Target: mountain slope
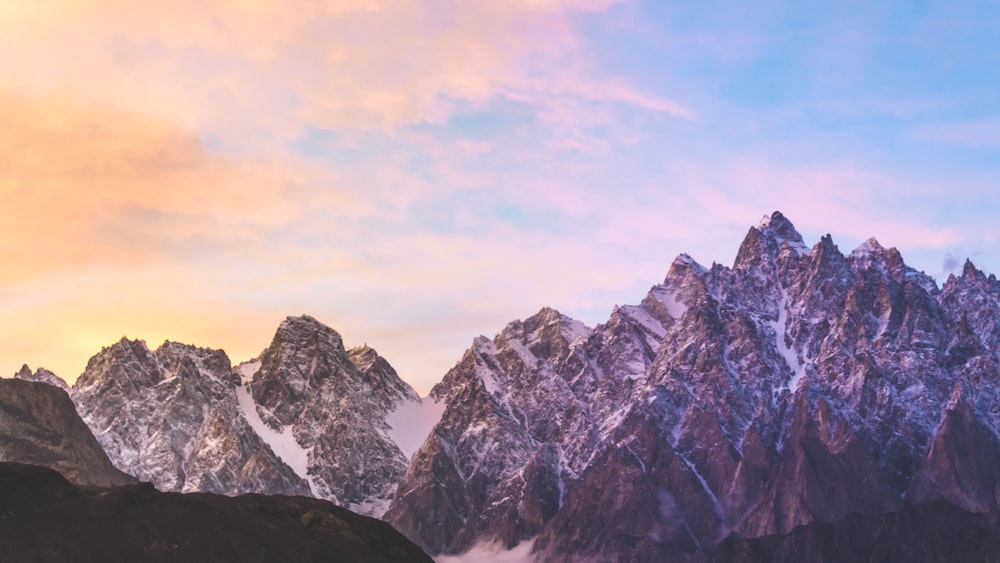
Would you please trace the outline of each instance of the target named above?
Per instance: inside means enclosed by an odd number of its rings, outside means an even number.
[[[447,405],[442,419],[412,461],[385,518],[432,553],[458,553],[477,543],[498,541],[509,547],[533,537],[535,551],[549,558],[656,559],[701,555],[730,534],[748,538],[785,533],[808,522],[837,520],[852,512],[887,512],[910,504],[944,499],[970,510],[994,510],[1000,497],[997,472],[1000,381],[995,350],[1000,349],[1000,283],[969,265],[939,288],[931,278],[906,266],[899,252],[872,239],[845,256],[827,235],[810,249],[791,223],[777,212],[748,231],[733,266],[705,268],[683,254],[639,305],[616,307],[609,321],[590,330],[549,309],[509,325],[493,340],[479,338],[431,394]]]
[[[168,342],[153,352],[142,342],[123,339],[92,358],[72,388],[72,397],[79,411],[113,461],[126,471],[167,491],[236,494],[247,492],[274,494],[308,494],[308,487],[253,431],[240,413],[236,399],[231,364],[224,352]]]
[[[428,409],[433,418],[434,402],[424,404],[413,389],[402,381],[387,361],[367,346],[346,350],[338,332],[307,316],[287,318],[279,327],[271,344],[256,361],[238,368],[243,378],[240,390],[251,401],[242,403],[248,418],[258,417],[266,427],[261,434],[272,433],[272,443],[293,441],[299,461],[299,474],[308,478],[314,496],[328,499],[365,514],[381,516],[404,470],[413,446],[398,430],[415,424],[417,436],[430,429],[426,421],[421,432],[421,417]],[[397,428],[390,426],[393,415],[401,412],[415,415],[396,420]]]
[[[366,514],[381,515],[405,468],[409,456],[439,417],[440,410],[434,401],[423,402],[383,358],[368,346],[346,351],[339,334],[309,316],[289,317],[280,325],[270,346],[255,360],[233,368],[225,352],[168,342],[152,352],[143,342],[124,339],[93,357],[71,391],[82,415],[112,459],[124,469],[166,491],[311,495],[339,503]]]
[[[97,486],[112,486],[134,483],[135,479],[115,468],[88,428],[80,418],[65,391],[45,383],[23,380],[34,376],[25,365],[16,379],[0,379],[0,461],[10,461],[45,466],[60,472],[68,479],[77,484]],[[45,379],[46,373],[39,370]]]
[[[483,543],[510,548],[530,539],[536,556],[549,560],[704,560],[723,539],[780,536],[813,522],[837,522],[852,514],[892,514],[912,505],[944,501],[973,512],[998,511],[1000,486],[1000,282],[969,264],[942,285],[907,266],[898,251],[871,239],[844,255],[827,234],[810,249],[788,219],[776,212],[747,232],[733,265],[705,267],[681,254],[639,304],[615,307],[608,321],[591,329],[550,308],[509,324],[493,338],[479,337],[424,401],[369,347],[346,350],[339,334],[310,317],[288,317],[259,358],[233,369],[224,353],[169,343],[151,353],[143,343],[124,340],[97,355],[71,391],[83,416],[117,464],[170,490],[267,491],[317,495],[385,519],[432,554],[459,553]]]
[[[42,467],[0,462],[0,561],[57,561],[75,562],[132,561],[171,562],[204,561],[249,561],[431,562],[423,552],[384,522],[360,516],[325,501],[300,497],[245,495],[234,498],[210,494],[160,493],[147,483],[111,488],[86,488],[73,486],[55,472]]]
[[[1000,516],[997,512],[971,513],[949,503],[935,502],[921,505],[904,504],[900,510],[891,513],[871,514],[851,513],[836,523],[814,522],[797,527],[787,534],[749,539],[729,537],[711,553],[710,561],[721,563],[795,563],[803,561],[843,561],[881,563],[961,562],[968,563],[993,563],[1000,559]]]

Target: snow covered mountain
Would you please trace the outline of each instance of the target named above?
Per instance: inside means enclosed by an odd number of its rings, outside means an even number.
[[[78,411],[116,466],[163,491],[235,494],[254,492],[270,494],[309,494],[308,485],[279,458],[253,430],[241,413],[236,398],[235,381],[229,359],[224,352],[169,342],[151,352],[144,342],[123,339],[93,357],[72,388],[71,395]]]
[[[169,342],[151,352],[143,342],[124,339],[95,356],[71,390],[77,408],[113,461],[124,470],[166,491],[308,495],[331,500],[365,514],[381,516],[414,448],[412,432],[425,435],[436,419],[420,424],[419,415],[434,416],[435,402],[422,402],[416,394],[375,351],[367,347],[346,351],[338,333],[310,317],[290,317],[281,324],[270,346],[256,360],[233,368],[225,352]]]
[[[657,560],[700,556],[731,534],[746,538],[785,533],[803,523],[838,520],[852,512],[888,512],[910,503],[944,500],[970,511],[996,510],[1000,495],[1000,371],[1000,284],[967,262],[962,276],[951,276],[940,290],[932,278],[905,265],[899,252],[872,239],[845,256],[827,235],[810,249],[786,217],[776,212],[748,231],[733,266],[704,268],[683,254],[639,305],[616,307],[608,321],[591,330],[549,308],[508,326],[492,340],[480,337],[430,395],[446,404],[442,419],[412,460],[385,518],[431,553],[457,553],[477,544],[497,542],[508,548],[531,539],[535,554],[546,559]]]
[[[844,255],[827,235],[810,249],[788,219],[776,212],[748,231],[732,267],[704,267],[683,253],[639,304],[615,307],[606,323],[590,328],[550,308],[509,324],[493,338],[479,337],[423,401],[372,348],[345,349],[339,333],[310,317],[288,317],[259,358],[233,368],[224,352],[168,342],[153,352],[142,342],[123,340],[94,357],[70,392],[78,409],[116,466],[165,490],[312,494],[385,519],[431,554],[453,554],[493,544],[546,560],[705,560],[724,539],[728,549],[751,549],[742,540],[783,535],[804,524],[845,521],[849,514],[927,513],[946,502],[970,513],[1000,512],[1000,282],[969,264],[943,284],[906,266],[898,251],[870,240]]]
[[[365,346],[346,351],[339,333],[310,317],[287,318],[280,326],[270,346],[254,361],[236,368],[242,379],[236,390],[242,412],[257,432],[307,482],[314,496],[331,500],[363,514],[379,516],[384,512],[414,448],[413,434],[422,439],[437,420],[440,409],[433,400],[422,402],[416,393],[375,350]]]

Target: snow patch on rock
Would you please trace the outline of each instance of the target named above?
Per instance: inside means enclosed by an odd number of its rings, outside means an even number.
[[[286,464],[300,477],[307,481],[314,497],[320,498],[319,489],[312,476],[308,474],[308,463],[310,450],[302,447],[296,440],[293,434],[291,425],[283,427],[281,431],[276,431],[263,422],[257,410],[257,406],[246,385],[239,385],[235,389],[241,411],[251,427],[282,461]]]

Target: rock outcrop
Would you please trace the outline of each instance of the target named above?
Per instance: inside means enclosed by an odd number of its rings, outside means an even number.
[[[0,379],[0,461],[18,462],[48,467],[59,472],[72,482],[83,485],[112,486],[137,482],[134,478],[118,470],[111,462],[87,426],[79,416],[65,391],[49,384],[19,379]],[[26,366],[19,375],[32,373]]]

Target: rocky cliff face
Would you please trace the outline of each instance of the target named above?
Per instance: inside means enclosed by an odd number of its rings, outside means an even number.
[[[872,239],[844,255],[828,235],[809,248],[786,217],[776,212],[748,231],[732,267],[705,267],[681,254],[639,304],[615,307],[608,321],[591,329],[547,307],[523,321],[512,322],[493,338],[479,337],[424,401],[419,399],[384,359],[368,347],[346,350],[338,333],[309,317],[291,317],[281,324],[270,346],[255,360],[233,368],[223,352],[169,343],[152,352],[143,343],[124,340],[97,355],[71,391],[80,411],[116,464],[168,490],[313,494],[377,516],[384,518],[431,553],[457,553],[486,542],[509,548],[531,539],[535,555],[542,560],[704,560],[721,541],[785,535],[800,526],[842,520],[850,514],[891,514],[925,502],[945,502],[971,512],[1000,511],[1000,282],[971,265],[942,284],[906,266],[899,252]]]
[[[289,317],[280,325],[271,344],[256,361],[240,367],[244,411],[250,419],[259,418],[258,429],[273,444],[289,444],[300,473],[307,478],[314,496],[328,499],[365,514],[380,516],[384,511],[404,471],[412,449],[398,433],[406,426],[420,426],[420,421],[395,418],[396,413],[420,412],[423,404],[414,390],[400,379],[389,363],[368,346],[346,350],[339,333],[310,317]],[[426,434],[426,424],[420,433]]]
[[[58,471],[75,484],[96,486],[112,486],[136,482],[133,478],[115,468],[88,428],[78,415],[65,391],[47,384],[23,379],[36,377],[40,371],[45,378],[45,373],[40,370],[33,375],[26,365],[15,379],[0,379],[0,461],[10,461],[45,466]]]
[[[368,346],[346,351],[339,334],[310,317],[290,317],[281,324],[270,346],[255,360],[233,368],[225,352],[169,342],[152,352],[142,341],[123,340],[96,355],[72,388],[72,395],[83,417],[111,457],[120,467],[164,491],[308,495],[331,500],[363,513],[381,516],[406,466],[409,455],[416,447],[406,433],[417,432],[421,441],[436,418],[422,424],[412,414],[435,414],[433,401],[425,405],[384,359]]]
[[[808,522],[837,520],[852,512],[897,511],[905,502],[949,501],[969,510],[995,510],[1000,496],[997,471],[1000,380],[996,350],[1000,349],[1000,283],[968,265],[939,289],[933,279],[906,266],[899,252],[872,239],[845,256],[827,235],[809,249],[787,218],[777,212],[749,230],[733,266],[705,268],[683,254],[639,305],[617,307],[608,322],[590,330],[550,309],[509,325],[493,340],[479,338],[431,394],[447,405],[441,421],[411,461],[386,518],[432,553],[457,553],[476,543],[498,541],[509,547],[533,537],[535,552],[553,560],[579,558],[654,560],[703,554],[727,536],[752,537],[785,533]]]
[[[168,342],[153,352],[143,342],[124,339],[94,356],[73,387],[72,396],[80,413],[112,460],[125,471],[166,491],[189,492],[199,491],[232,494],[255,492],[270,494],[309,494],[307,483],[282,461],[253,430],[241,413],[234,390],[236,383],[229,360],[224,352]]]

